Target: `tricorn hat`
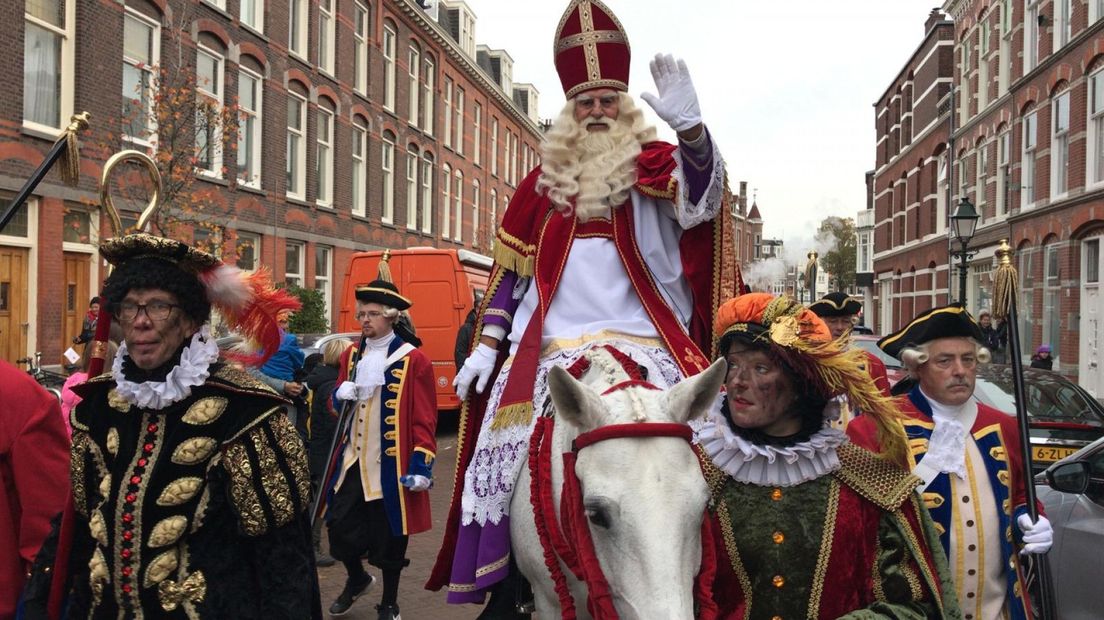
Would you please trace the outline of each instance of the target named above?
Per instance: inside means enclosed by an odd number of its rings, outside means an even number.
[[[861,304],[845,293],[841,292],[832,292],[813,303],[809,305],[809,309],[822,318],[844,316],[849,316],[858,314],[862,308]]]
[[[966,337],[971,338],[983,344],[985,340],[984,335],[974,318],[961,305],[954,304],[925,311],[917,316],[904,328],[879,340],[877,344],[886,353],[900,360],[900,353],[906,347],[920,345],[939,338]]]
[[[627,91],[631,53],[627,36],[623,27],[611,10],[598,0],[571,0],[556,29],[554,48],[555,67],[560,77],[565,96],[569,99],[582,92],[598,88],[609,88],[619,91]]]
[[[365,303],[376,303],[392,307],[398,310],[406,310],[412,306],[411,300],[399,294],[397,287],[391,282],[380,278],[369,283],[356,286],[355,293],[357,301]]]

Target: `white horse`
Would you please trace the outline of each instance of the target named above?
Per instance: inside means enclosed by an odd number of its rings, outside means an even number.
[[[701,563],[701,526],[708,499],[708,489],[697,458],[687,440],[677,437],[609,438],[577,452],[576,471],[594,550],[611,592],[613,604],[620,618],[693,619],[694,581]],[[591,364],[580,382],[559,366],[548,373],[550,396],[557,412],[552,437],[551,475],[555,513],[546,517],[559,519],[564,468],[561,454],[572,451],[572,441],[581,433],[612,424],[663,422],[683,424],[704,414],[715,401],[727,370],[724,360],[718,360],[704,372],[684,380],[665,391],[639,386],[604,391],[629,378],[611,353],[597,347],[586,354]],[[542,620],[561,618],[561,604],[545,559],[531,501],[530,472],[527,462],[521,471],[511,503],[511,542],[519,568],[532,584],[537,613]],[[588,618],[586,585],[576,580],[561,560],[557,559],[568,583],[578,618]]]

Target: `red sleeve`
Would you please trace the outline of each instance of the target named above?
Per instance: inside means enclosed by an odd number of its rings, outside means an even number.
[[[880,453],[881,447],[877,440],[877,428],[872,419],[866,416],[859,416],[852,419],[847,425],[845,431],[852,443],[876,453]]]
[[[62,417],[59,403],[53,396],[23,377],[7,381],[6,398],[10,408],[2,414],[10,419],[19,417],[18,410],[26,412],[22,425],[14,430],[9,459],[15,495],[20,506],[18,550],[25,568],[29,567],[50,529],[50,522],[64,507],[69,490],[69,464],[70,442]]]
[[[411,355],[411,370],[413,375],[407,379],[412,382],[409,387],[413,390],[412,397],[412,425],[411,429],[414,452],[424,452],[430,460],[436,458],[436,442],[435,438],[437,419],[436,394],[431,361],[419,350],[415,350]]]

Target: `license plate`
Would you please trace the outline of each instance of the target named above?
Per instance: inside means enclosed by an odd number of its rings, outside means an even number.
[[[1032,446],[1032,453],[1033,460],[1039,462],[1054,462],[1076,452],[1079,448],[1068,447],[1046,446]]]

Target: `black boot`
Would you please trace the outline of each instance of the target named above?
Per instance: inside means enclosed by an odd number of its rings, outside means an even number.
[[[345,586],[342,591],[329,609],[330,616],[341,616],[348,612],[357,598],[366,593],[375,580],[370,574],[365,572],[360,575],[350,576],[347,580]]]

